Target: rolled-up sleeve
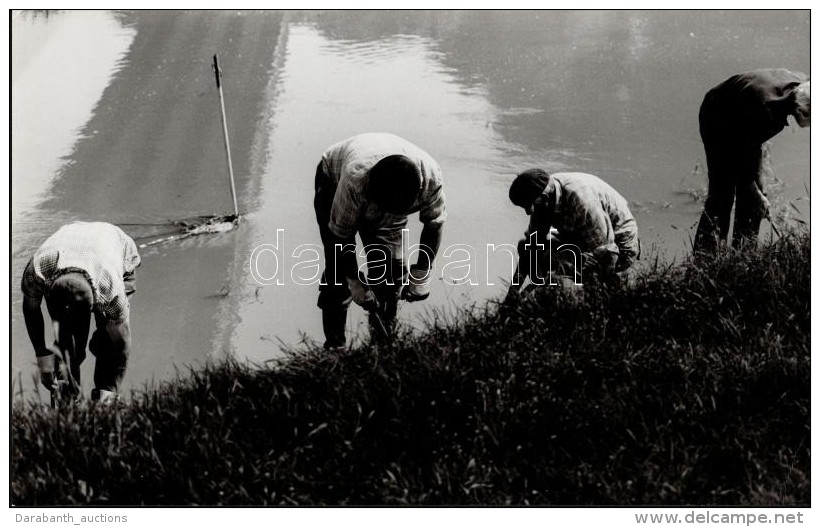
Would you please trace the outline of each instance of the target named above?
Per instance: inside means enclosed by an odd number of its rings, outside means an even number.
[[[125,273],[133,273],[140,264],[141,262],[137,247],[133,239],[120,230],[120,236],[123,246],[123,265]]]
[[[21,281],[21,290],[26,298],[40,299],[44,296],[45,282],[36,274],[32,260],[30,260],[25,268]]]
[[[425,224],[442,224],[446,221],[447,217],[446,200],[443,187],[442,185],[438,185],[423,205],[419,212],[419,220]]]

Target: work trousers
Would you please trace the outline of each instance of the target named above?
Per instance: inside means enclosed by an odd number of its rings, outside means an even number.
[[[96,329],[88,341],[88,332],[90,328],[90,313],[76,315],[60,324],[60,334],[56,336],[56,347],[69,355],[61,357],[68,362],[69,372],[73,380],[72,386],[78,390],[81,385],[81,366],[86,357],[86,342],[89,350],[96,358],[94,380],[96,391],[104,390],[113,392],[117,391],[126,369],[128,357],[119,349],[115,349],[106,329],[108,321],[105,316],[95,310],[94,314]],[[135,291],[135,276],[132,271],[123,276],[126,294],[129,298]]]
[[[325,337],[325,348],[342,347],[346,343],[345,331],[348,309],[352,299],[348,284],[340,265],[342,250],[355,250],[355,248],[337,248],[338,239],[329,229],[330,213],[337,185],[325,173],[321,161],[316,169],[314,207],[324,251],[325,267],[319,289],[318,307],[322,310],[322,320]],[[407,276],[407,270],[402,258],[394,258],[392,248],[400,239],[401,231],[378,235],[371,233],[367,229],[360,231],[368,263],[365,281],[376,297],[379,305],[369,313],[371,339],[384,340],[392,336],[395,326],[398,302],[401,288]]]
[[[694,245],[695,252],[714,253],[719,244],[727,242],[732,208],[735,204],[735,216],[732,243],[732,247],[755,246],[764,211],[761,196],[763,192],[762,172],[763,168],[763,144],[755,141],[738,139],[729,131],[719,124],[712,123],[702,109],[700,130],[706,155],[708,175],[708,194],[695,236]]]

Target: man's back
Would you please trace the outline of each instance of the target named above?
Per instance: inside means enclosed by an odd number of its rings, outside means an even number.
[[[717,128],[716,134],[731,133],[738,137],[751,139],[761,143],[766,141],[784,129],[787,123],[786,119],[793,109],[793,91],[802,82],[808,80],[804,74],[793,72],[782,69],[759,69],[734,75],[711,89],[706,93],[700,112],[701,130],[708,133],[712,127]]]
[[[442,174],[438,163],[425,151],[401,137],[387,133],[364,133],[352,137],[333,145],[326,150],[322,157],[325,174],[337,186],[329,214],[329,228],[336,236],[345,237],[353,236],[358,229],[366,224],[369,228],[387,231],[400,231],[406,223],[408,213],[419,212],[422,223],[443,223],[446,218],[446,208],[444,199]],[[416,200],[406,212],[399,214],[389,213],[377,205],[369,196],[369,173],[382,159],[395,155],[406,156],[419,171],[422,183]]]
[[[45,286],[68,270],[80,271],[86,274],[94,291],[95,308],[116,320],[127,316],[128,305],[122,277],[126,273],[132,273],[141,262],[134,242],[117,227],[111,224],[100,222],[74,222],[60,228],[37,249],[24,273],[22,286],[24,294],[35,297],[42,296]]]
[[[588,221],[589,217],[594,217],[595,209],[602,210],[610,220],[615,235],[631,230],[637,231],[636,223],[625,198],[606,182],[594,175],[576,172],[552,173],[551,178],[555,179],[560,188],[559,209],[555,226],[558,230],[576,234],[585,238],[598,238],[583,231],[587,228],[601,228],[598,223]]]
[[[328,176],[338,184],[341,178],[354,177],[362,177],[380,160],[389,155],[404,155],[418,164],[424,178],[440,178],[440,169],[436,161],[426,152],[412,143],[394,134],[373,132],[356,135],[330,146],[324,153],[322,157],[326,167]]]

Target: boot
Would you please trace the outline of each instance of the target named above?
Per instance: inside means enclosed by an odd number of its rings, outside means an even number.
[[[345,331],[347,315],[347,306],[342,307],[334,307],[322,309],[322,320],[325,339],[324,348],[329,350],[344,347],[346,342]]]

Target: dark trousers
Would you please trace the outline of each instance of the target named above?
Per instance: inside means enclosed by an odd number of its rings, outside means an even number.
[[[341,262],[340,253],[335,246],[338,242],[338,238],[333,236],[329,228],[330,213],[336,189],[334,182],[326,176],[321,161],[316,169],[314,207],[324,251],[325,267],[319,290],[318,306],[322,311],[323,330],[325,335],[325,348],[344,346],[346,341],[345,331],[348,309],[352,299],[346,278],[337,262]],[[378,299],[378,308],[369,313],[371,336],[377,340],[389,338],[394,331],[400,290],[407,272],[402,259],[392,258],[386,247],[378,247],[370,242],[365,234],[363,241],[368,263],[367,284]]]
[[[694,241],[695,252],[710,253],[715,252],[720,242],[725,243],[728,237],[731,211],[736,201],[732,245],[736,248],[755,245],[762,219],[762,206],[757,189],[763,193],[762,172],[763,145],[753,141],[743,141],[731,136],[729,131],[709,122],[701,111],[701,134],[706,154],[708,174],[708,193],[703,212],[699,222]]]
[[[69,317],[61,317],[59,331],[55,338],[55,346],[60,352],[59,360],[63,361],[63,365],[57,369],[56,375],[58,380],[68,381],[64,388],[68,392],[60,393],[61,397],[69,395],[73,397],[79,395],[81,386],[81,365],[85,359],[90,323],[90,312],[74,313]]]

